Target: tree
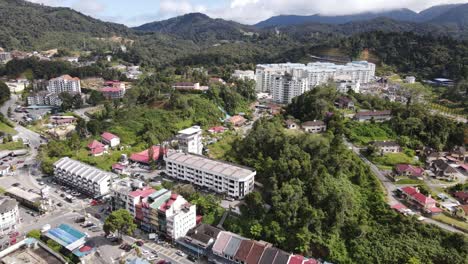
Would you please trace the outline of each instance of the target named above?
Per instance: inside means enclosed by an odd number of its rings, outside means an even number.
[[[41,234],[40,230],[36,229],[34,229],[27,233],[27,237],[36,238],[34,239],[40,240],[41,236]]]
[[[94,90],[92,90],[88,99],[87,102],[92,105],[95,106],[105,101],[105,98],[101,92]]]
[[[82,98],[80,94],[77,94],[73,96],[72,103],[74,109],[78,109],[82,107],[83,106],[83,102]]]
[[[0,104],[2,104],[8,100],[9,100],[11,95],[9,87],[2,81],[0,81]]]
[[[107,235],[116,231],[120,240],[123,235],[131,235],[136,230],[137,226],[134,222],[133,216],[125,209],[121,209],[111,213],[106,219],[103,227],[105,232]]]
[[[56,252],[60,253],[60,252],[62,248],[62,246],[58,243],[51,239],[48,239],[46,243],[47,243],[47,246]]]

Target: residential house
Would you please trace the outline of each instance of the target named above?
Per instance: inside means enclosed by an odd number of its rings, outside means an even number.
[[[425,170],[422,168],[407,164],[397,164],[394,171],[396,175],[401,176],[414,177],[412,178],[423,179],[426,175]]]
[[[456,208],[455,215],[458,217],[462,219],[467,222],[468,222],[468,205],[460,205]]]
[[[108,132],[103,132],[105,133],[101,134],[101,139],[103,143],[111,147],[112,148],[117,147],[119,144],[120,146],[120,138],[117,136],[113,134]]]
[[[454,168],[448,163],[444,160],[440,159],[439,160],[435,160],[432,165],[432,167],[434,174],[437,179],[440,179],[449,181],[453,181],[457,179],[459,174],[457,170]]]
[[[437,204],[435,200],[429,196],[426,196],[421,193],[417,187],[412,187],[408,186],[408,187],[399,188],[398,190],[407,201],[412,204],[416,206],[423,211],[427,213],[434,214],[443,212],[441,211],[443,210],[439,208],[435,205]]]
[[[112,170],[113,172],[118,174],[125,175],[129,174],[127,170],[127,166],[123,164],[119,163],[116,163],[112,165]]]
[[[377,151],[381,155],[388,153],[397,153],[401,152],[401,148],[399,144],[397,142],[393,141],[378,141],[373,144]]]
[[[302,124],[302,128],[305,132],[312,133],[318,133],[325,132],[327,127],[325,123],[323,121],[319,121],[315,120],[313,121],[309,121],[305,122]]]
[[[125,88],[115,87],[104,87],[100,89],[100,91],[107,100],[111,100],[120,99],[124,97],[126,91]]]
[[[296,122],[290,119],[286,120],[285,122],[287,129],[298,129],[299,127]]]
[[[338,108],[345,109],[354,109],[355,107],[355,105],[352,99],[348,97],[342,96],[336,100],[335,104]]]
[[[221,126],[214,126],[216,127],[212,127],[209,129],[208,130],[209,133],[216,134],[223,133],[228,130],[228,128]]]
[[[246,120],[243,116],[237,115],[235,115],[228,119],[228,123],[230,123],[234,126],[238,127],[243,125],[246,121]]]
[[[209,83],[211,84],[212,83],[217,83],[225,85],[226,83],[222,78],[218,77],[213,77],[209,79]]]
[[[106,153],[107,153],[107,146],[96,140],[94,140],[87,145],[87,146],[90,151],[90,155],[95,156],[93,157],[101,156]]]
[[[468,204],[468,192],[464,191],[458,191],[454,193],[454,197],[462,204]]]
[[[208,87],[206,86],[200,86],[200,84],[199,83],[185,82],[177,82],[172,85],[172,88],[176,90],[199,91],[204,91],[208,90]]]
[[[164,148],[160,146],[152,146],[151,149],[148,149],[138,153],[135,153],[131,154],[130,159],[131,161],[139,163],[146,165],[148,165],[153,161],[157,161],[162,159],[164,154],[167,153],[167,149]],[[152,153],[152,157],[150,157],[150,153]]]
[[[359,112],[355,114],[354,119],[360,122],[370,121],[373,120],[377,122],[381,122],[390,120],[392,118],[391,111],[392,110],[374,111],[376,110],[372,111],[365,111]]]

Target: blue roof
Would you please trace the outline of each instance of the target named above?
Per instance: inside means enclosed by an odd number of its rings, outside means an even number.
[[[61,245],[65,247],[69,245],[86,236],[85,234],[81,232],[66,224],[62,224],[55,228],[50,230],[46,233],[48,237],[52,239]]]

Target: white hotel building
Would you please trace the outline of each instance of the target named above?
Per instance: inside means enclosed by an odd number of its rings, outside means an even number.
[[[189,128],[179,131],[177,137],[179,148],[184,152],[192,153],[201,155],[203,150],[202,135],[202,130],[200,126],[194,126]]]
[[[375,64],[364,61],[356,61],[343,65],[339,65],[332,63],[324,63],[320,62],[310,63],[306,65],[298,63],[266,64],[257,65],[256,72],[256,88],[257,92],[270,92],[273,96],[274,101],[278,103],[290,103],[292,98],[300,95],[316,86],[332,81],[345,81],[353,83],[368,83],[375,77]],[[292,76],[284,80],[287,75]]]
[[[97,197],[104,195],[110,192],[111,184],[113,178],[117,178],[117,175],[99,169],[67,157],[65,157],[54,163],[54,177],[60,182],[64,183],[64,184],[76,189],[81,192],[92,196]]]
[[[76,77],[74,78],[69,75],[64,75],[59,77],[55,78],[49,80],[47,88],[49,92],[56,93],[54,94],[59,94],[64,92],[71,93],[76,93],[81,94],[81,92],[80,79]]]
[[[170,152],[165,156],[166,168],[166,173],[172,177],[182,181],[186,181],[198,186],[205,187],[219,193],[224,193],[229,196],[241,200],[244,196],[253,191],[254,187],[254,179],[256,174],[255,170],[226,162],[213,160],[203,156],[177,152]]]
[[[16,230],[17,226],[20,222],[20,217],[19,212],[18,205],[17,201],[11,198],[2,196],[1,198],[0,196],[0,235],[4,235],[10,233],[8,232]]]

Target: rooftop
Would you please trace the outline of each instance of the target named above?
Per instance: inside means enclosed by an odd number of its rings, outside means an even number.
[[[119,138],[119,137],[109,132],[105,132],[100,136],[104,139],[108,141],[111,141],[112,139]]]
[[[184,129],[185,130],[178,131],[178,134],[190,135],[195,134],[201,132],[201,130],[200,126],[192,126],[192,127]]]
[[[8,197],[3,197],[5,196],[1,197],[0,198],[0,214],[11,211],[16,208],[18,204],[17,201]]]
[[[110,177],[112,178],[117,176],[115,174],[108,172],[102,170],[76,160],[71,159],[67,157],[64,157],[54,163],[54,167],[64,170],[73,174],[78,175],[91,181],[98,182],[105,180]]]
[[[35,193],[29,192],[18,187],[12,187],[6,190],[7,195],[9,193],[17,197],[19,197],[26,200],[35,202],[41,200],[41,196]]]
[[[325,124],[324,122],[319,120],[320,121],[307,121],[302,124],[302,126],[307,126],[305,127],[314,126],[324,126]]]
[[[386,116],[391,115],[391,110],[384,110],[382,111],[365,111],[359,112],[355,114],[355,117],[374,116]]]
[[[138,153],[131,154],[130,159],[131,160],[135,162],[143,163],[147,164],[150,162],[149,153],[149,149]],[[153,154],[152,160],[159,160],[162,156],[164,152],[167,152],[162,147],[158,146],[152,146],[152,150]]]
[[[226,177],[231,177],[241,179],[248,177],[253,174],[255,174],[255,170],[250,168],[222,161],[215,160],[199,155],[190,154],[186,153],[174,152],[169,152],[166,158],[168,160],[178,162],[188,166],[202,170],[209,170],[216,173],[220,174]]]
[[[17,247],[17,249],[13,248],[8,248],[0,253],[0,263],[9,264],[27,263],[36,264],[62,264],[67,262],[55,253],[49,248],[45,244],[37,242],[35,239],[28,238],[12,246],[13,247]],[[33,246],[36,242],[38,246]],[[23,246],[26,245],[26,247]]]
[[[51,229],[47,231],[46,236],[58,243],[66,248],[71,251],[82,246],[85,242],[84,240],[86,236],[85,234],[66,224],[60,224],[57,228]]]

